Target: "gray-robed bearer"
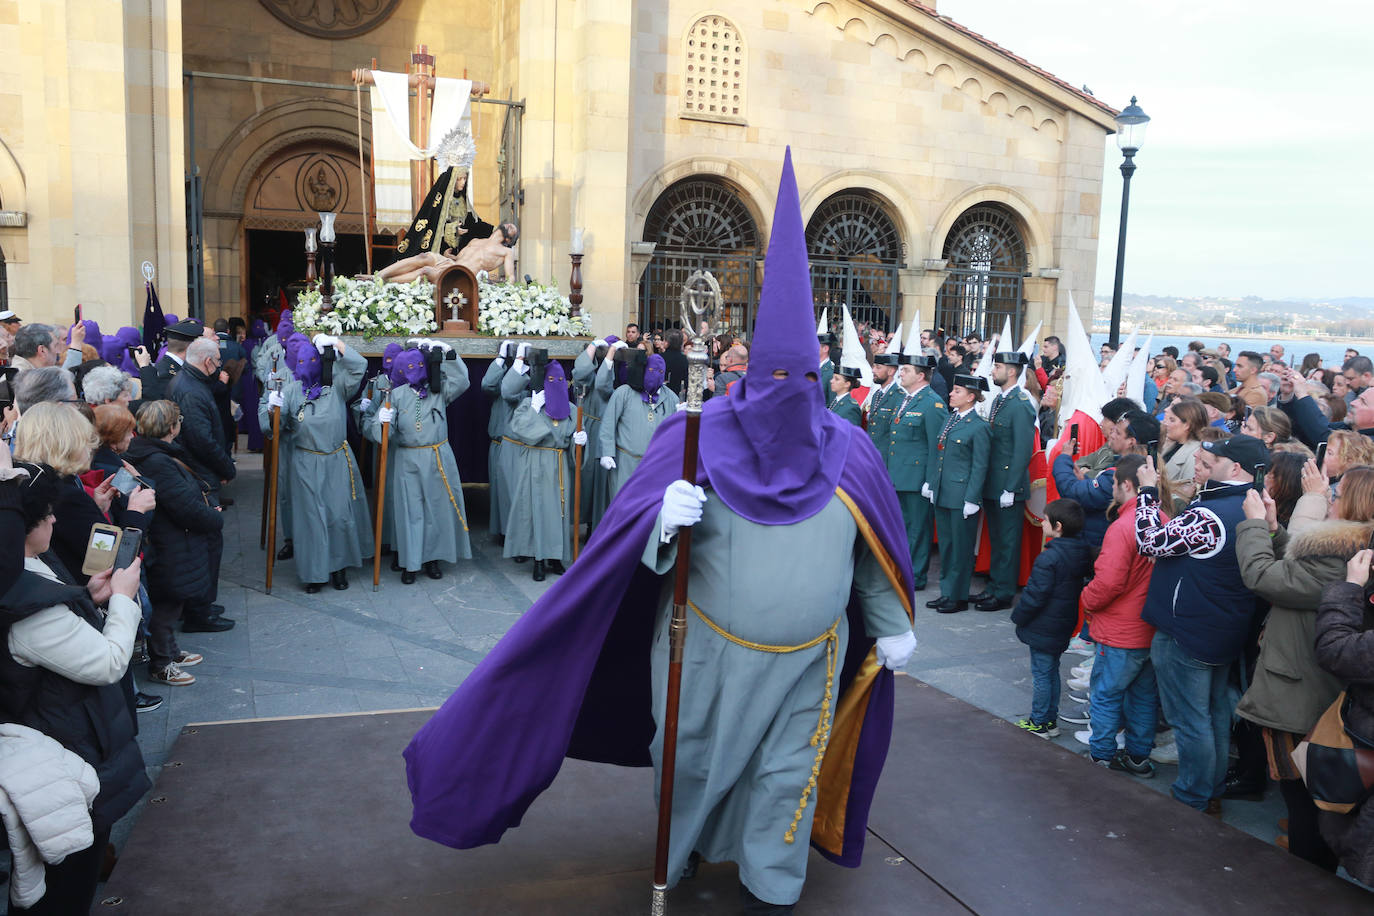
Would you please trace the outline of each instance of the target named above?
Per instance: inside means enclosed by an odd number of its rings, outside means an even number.
[[[623,350],[629,355],[626,384],[615,389],[608,402],[599,431],[600,464],[608,473],[609,496],[613,499],[639,464],[652,436],[664,419],[676,412],[680,398],[663,384],[666,376],[666,361],[657,353],[646,357],[642,350]]]
[[[374,545],[365,493],[355,457],[346,440],[347,416],[346,395],[360,384],[366,369],[366,360],[333,337],[317,333],[312,342],[297,334],[288,342],[287,361],[296,382],[270,394],[265,407],[280,406],[284,441],[291,438],[294,446],[290,466],[293,527],[291,536],[296,545],[297,573],[309,593],[318,592],[327,580],[339,591],[348,587],[346,569],[362,565],[363,558],[372,556]],[[326,377],[324,366],[326,348],[333,350],[332,377]]]
[[[404,584],[413,584],[422,565],[429,579],[442,579],[440,563],[472,558],[465,506],[457,465],[448,440],[447,407],[470,386],[466,366],[447,343],[421,339],[417,348],[405,350],[395,358],[390,371],[392,407],[378,410],[372,422],[378,439],[382,423],[391,423],[390,441],[396,449],[388,465],[387,501],[392,508],[395,528],[395,548]]]
[[[988,388],[987,378],[961,374],[954,377],[949,396],[950,413],[937,439],[927,483],[921,493],[934,504],[941,563],[940,598],[926,603],[941,614],[967,610],[969,587],[975,557],[977,522],[987,472],[990,441],[987,422],[980,417],[974,408]]]
[[[578,355],[575,361],[572,375],[573,383],[582,393],[579,399],[583,421],[583,429],[588,433],[588,445],[584,453],[584,478],[582,486],[581,520],[587,523],[589,535],[594,529],[609,502],[607,471],[600,464],[600,426],[613,387],[609,384],[597,385],[601,369],[606,363],[610,348],[620,339],[613,334],[604,339],[597,339]]]
[[[488,425],[489,448],[488,454],[489,508],[489,528],[496,545],[504,545],[505,520],[509,513],[508,464],[503,449],[503,438],[507,434],[510,415],[513,411],[513,404],[503,396],[502,385],[517,351],[517,343],[506,339],[501,344],[496,358],[489,364],[481,382],[481,389],[491,402]]]
[[[356,427],[364,437],[379,446],[380,424],[375,422],[376,414],[384,405],[391,389],[390,372],[396,358],[404,349],[399,343],[390,343],[384,350],[381,365],[381,372],[374,376],[365,396],[352,403]],[[392,554],[392,571],[400,571],[395,558],[394,520],[391,501],[386,501],[386,505],[381,508],[382,522],[379,544],[384,555]],[[392,493],[395,451],[395,438],[388,438],[386,458],[386,493]]]
[[[511,505],[504,554],[507,558],[533,557],[533,580],[543,581],[546,569],[560,575],[571,560],[571,517],[572,483],[570,445],[587,443],[586,431],[576,431],[566,376],[560,363],[547,361],[547,350],[532,349],[529,370],[530,395],[521,401],[511,417],[507,441],[512,451]]]
[[[983,494],[983,504],[990,545],[989,585],[986,591],[971,598],[979,611],[996,611],[1010,607],[1016,590],[1020,564],[1025,501],[1030,495],[1029,463],[1034,450],[1037,409],[1026,392],[1018,383],[1022,371],[1029,360],[1024,353],[1010,351],[994,353],[993,382],[999,389],[987,417],[990,436],[988,467]]]
[[[295,333],[291,310],[283,310],[275,333],[253,350],[253,370],[264,391],[270,390],[273,381],[284,381],[292,376],[287,364],[285,344]],[[292,558],[294,551],[292,536],[292,506],[289,468],[291,463],[292,441],[291,436],[283,436],[277,447],[275,472],[278,484],[278,519],[285,539],[275,558],[284,561]],[[265,400],[259,399],[260,423],[265,434],[270,434],[270,410],[264,410]]]

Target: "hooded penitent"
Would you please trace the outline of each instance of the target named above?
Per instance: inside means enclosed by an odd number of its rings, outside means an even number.
[[[127,347],[135,347],[142,344],[142,332],[138,329],[130,326],[126,326],[118,329],[114,337],[117,342],[111,356],[106,357],[107,361],[114,365],[118,365],[123,371],[136,374],[138,370],[137,364],[128,354]]]
[[[643,379],[643,386],[641,397],[645,403],[656,403],[659,398],[659,393],[666,377],[666,361],[660,354],[654,354],[648,357]]]
[[[561,364],[552,360],[546,367],[543,390],[545,395],[544,411],[549,418],[555,420],[566,420],[571,412],[566,374]]]
[[[399,354],[403,352],[403,348],[400,344],[394,343],[389,343],[384,350],[382,360],[382,371],[389,374],[393,365],[395,359]]]
[[[284,310],[280,316],[276,331],[277,336],[279,341],[286,341],[295,333],[295,329],[291,310]]]
[[[103,341],[101,331],[97,321],[90,319],[83,319],[81,322],[85,328],[85,343],[90,345],[100,351],[103,345]],[[71,340],[71,330],[69,327],[67,342],[70,346]]]
[[[418,349],[410,349],[401,352],[395,356],[390,366],[389,375],[393,388],[403,385],[410,385],[421,399],[429,396],[428,373],[425,354]]]
[[[296,379],[300,382],[307,400],[314,400],[321,394],[323,387],[321,382],[322,358],[310,340],[301,334],[293,334],[289,340],[286,349],[287,363]]]

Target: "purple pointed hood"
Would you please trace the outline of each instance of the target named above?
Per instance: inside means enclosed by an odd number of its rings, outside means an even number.
[[[647,403],[656,403],[660,395],[660,390],[666,377],[666,361],[660,354],[653,354],[648,357],[644,375],[642,398]]]
[[[566,374],[561,364],[556,361],[551,361],[547,367],[544,384],[545,402],[544,411],[550,419],[557,420],[567,419],[571,413]]]
[[[803,225],[789,148],[783,165],[753,342],[745,377],[735,384],[729,398],[714,398],[703,411],[700,456],[712,486],[727,506],[743,517],[762,524],[790,524],[818,513],[831,499],[843,468],[853,426],[826,409],[818,378],[818,359],[813,302]]]
[[[121,361],[119,358],[119,340],[113,335],[103,335],[97,349],[100,356],[105,362],[115,366],[119,365]]]
[[[180,322],[180,316],[173,313],[165,313],[164,315],[165,327],[169,327]]]
[[[291,310],[284,310],[280,316],[276,331],[277,336],[279,341],[287,341],[295,332],[295,328]]]
[[[254,319],[249,329],[247,337],[250,340],[262,341],[270,335],[270,331],[265,321],[261,319]]]
[[[389,374],[395,359],[404,349],[399,343],[389,343],[384,350],[381,364],[382,366],[382,371]]]
[[[310,340],[298,332],[290,337],[286,346],[286,361],[294,376],[301,384],[307,400],[314,400],[321,394],[323,387],[321,383],[322,358]]]
[[[429,396],[428,381],[428,371],[425,354],[419,349],[403,350],[395,356],[390,366],[389,375],[393,388],[409,384],[421,399]]]
[[[107,361],[118,366],[124,371],[133,374],[137,374],[138,369],[137,365],[127,352],[127,348],[131,346],[142,346],[142,331],[129,325],[118,329],[114,336],[117,343],[113,345],[115,348],[112,355],[116,358],[107,357]]]
[[[97,349],[98,352],[102,352],[103,342],[101,331],[97,321],[90,319],[83,319],[82,322],[85,328],[85,343],[90,345]],[[68,331],[67,344],[71,345],[71,330],[69,327]]]

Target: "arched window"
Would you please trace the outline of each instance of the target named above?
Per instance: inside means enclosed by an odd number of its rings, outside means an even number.
[[[658,244],[641,283],[639,316],[644,330],[673,326],[678,320],[682,288],[694,270],[709,270],[721,285],[724,302],[719,322],[747,332],[752,326],[760,242],[754,217],[731,187],[713,178],[687,178],[668,187],[653,204],[646,221],[643,239]]]
[[[683,72],[680,116],[693,119],[742,123],[745,119],[745,48],[739,31],[729,20],[717,15],[707,15],[697,20],[686,33],[683,44]]]
[[[807,226],[806,234],[815,309],[829,307],[831,320],[839,327],[841,305],[847,305],[855,322],[865,323],[885,332],[894,329],[900,306],[897,272],[902,256],[902,242],[894,222],[877,196],[864,190],[847,190],[828,197],[813,214]]]
[[[964,336],[977,332],[985,341],[989,334],[999,333],[1007,316],[1011,317],[1012,333],[1019,338],[1024,308],[1022,282],[1029,265],[1023,236],[1012,211],[997,203],[987,202],[971,207],[957,218],[946,236],[942,251],[949,273],[937,296],[935,323],[949,334]]]

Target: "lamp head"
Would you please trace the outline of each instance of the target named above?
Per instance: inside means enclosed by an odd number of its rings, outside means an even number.
[[[1116,141],[1119,149],[1124,153],[1133,154],[1143,147],[1146,129],[1151,118],[1138,106],[1136,97],[1132,96],[1130,104],[1116,116],[1115,121],[1117,130]]]
[[[333,212],[319,212],[321,226],[319,233],[319,241],[326,243],[332,243],[336,240],[335,231],[335,222],[336,214]]]

